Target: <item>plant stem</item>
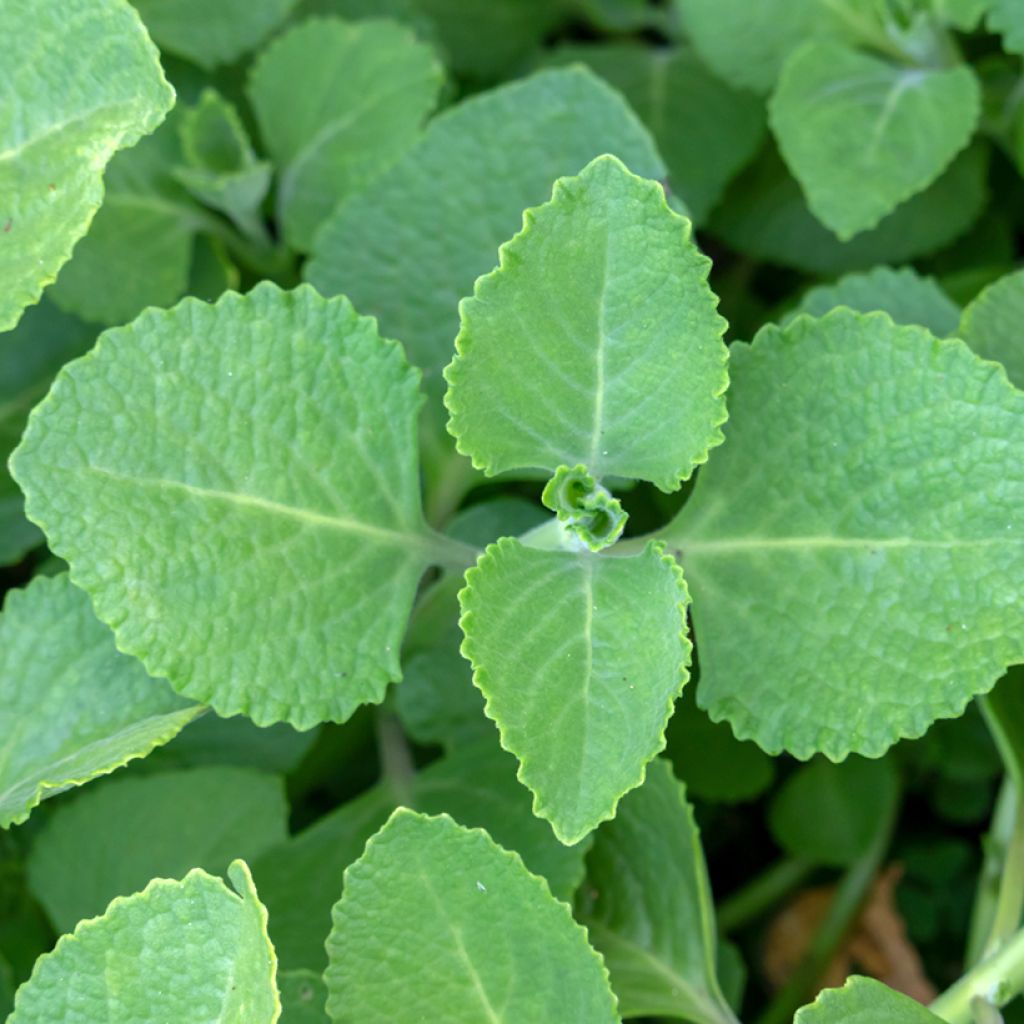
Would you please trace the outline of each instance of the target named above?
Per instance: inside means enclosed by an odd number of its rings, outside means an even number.
[[[973,1024],[972,1004],[977,996],[1000,1009],[1024,990],[1024,929],[1021,929],[990,956],[972,968],[956,983],[929,1006],[932,1012],[950,1024]]]
[[[375,728],[382,779],[389,787],[399,805],[412,806],[412,788],[416,772],[411,750],[398,720],[394,714],[384,708],[376,708]]]
[[[813,864],[798,858],[784,858],[779,860],[723,901],[717,910],[717,923],[722,934],[732,932],[757,919],[803,882],[813,870]]]
[[[473,566],[479,557],[480,551],[475,547],[441,533],[428,529],[427,536],[427,542],[433,564],[439,565],[447,570],[461,572]]]

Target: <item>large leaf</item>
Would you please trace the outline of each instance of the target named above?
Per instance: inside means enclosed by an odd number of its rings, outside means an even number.
[[[26,492],[28,516],[44,528],[53,550],[69,561],[73,578],[91,595],[100,618],[113,626],[120,646],[187,696],[210,703],[222,714],[246,713],[260,725],[283,720],[304,729],[326,719],[345,720],[361,702],[380,701],[388,681],[399,677],[399,647],[417,584],[435,546],[420,511],[416,450],[418,374],[406,365],[399,345],[379,339],[374,321],[357,316],[346,299],[324,300],[307,286],[287,293],[266,282],[244,297],[230,292],[213,305],[187,299],[170,311],[148,310],[128,327],[107,331],[91,354],[63,369],[46,401],[34,411],[23,442],[12,458],[12,471]]]
[[[664,747],[664,730],[675,699],[687,678],[690,647],[686,634],[685,611],[689,598],[678,567],[653,544],[639,556],[625,558],[529,548],[509,537],[489,547],[476,566],[468,572],[461,597],[464,653],[474,665],[474,681],[487,700],[487,713],[498,725],[503,744],[521,761],[519,778],[535,794],[534,813],[548,820],[560,841],[573,844],[613,814],[622,795],[642,782],[646,763]]]
[[[1024,388],[1024,270],[1006,275],[983,290],[965,309],[958,332],[974,351],[984,358],[998,361],[1003,364],[1011,381],[1018,387]]]
[[[596,478],[609,475],[653,481],[663,491],[674,490],[722,439],[728,355],[722,337],[726,323],[716,312],[717,299],[706,284],[710,263],[693,244],[689,222],[669,209],[660,185],[634,176],[615,156],[604,156],[590,163],[579,176],[556,181],[551,201],[524,214],[524,230],[500,249],[500,267],[476,282],[473,296],[460,304],[462,327],[456,342],[456,357],[447,370],[449,427],[461,451],[488,474],[529,467],[548,469],[581,464]]]
[[[0,764],[0,828],[22,822],[41,800],[117,768],[168,741],[203,709],[179,699],[162,680],[149,679],[139,662],[117,652],[112,634],[94,615],[86,595],[71,585],[66,575],[37,577],[26,589],[9,591],[0,620],[0,736],[4,736]]]
[[[615,1024],[618,1019],[603,963],[588,944],[585,931],[573,921],[568,907],[553,898],[544,881],[529,873],[518,856],[504,851],[482,830],[466,830],[446,816],[430,817],[399,809],[368,845],[362,857],[345,872],[345,893],[335,907],[327,946],[330,963],[326,972],[329,1017],[340,1024],[411,1024],[427,1019],[459,1024],[516,1024],[523,1021],[558,1021],[567,1024]]]
[[[941,1020],[915,1000],[891,989],[875,979],[853,976],[841,989],[827,989],[820,994],[814,1003],[799,1010],[793,1024],[882,1024],[942,1024]]]
[[[844,241],[861,231],[875,227],[892,209],[936,180],[958,152],[968,144],[980,114],[980,88],[972,70],[963,65],[942,69],[925,69],[899,65],[834,42],[818,41],[805,44],[786,64],[770,104],[771,123],[785,160],[802,186],[812,212]]]
[[[15,326],[24,306],[37,301],[44,286],[53,280],[103,200],[103,168],[118,149],[130,146],[161,123],[175,96],[162,74],[155,50],[134,10],[123,0],[6,0],[0,7],[0,37],[8,42],[0,68],[0,93],[7,97],[0,125],[0,278],[4,283],[0,300],[0,331]]]
[[[623,1017],[651,1016],[679,1018],[699,1024],[737,1024],[720,988],[716,968],[718,941],[713,904],[698,829],[682,786],[676,781],[667,762],[659,759],[650,764],[644,784],[624,798],[613,821],[601,825],[587,862],[588,880],[579,904],[579,916],[597,949],[604,954]]]
[[[921,328],[896,326],[887,316],[839,309],[819,320],[801,316],[785,329],[765,327],[751,346],[732,346],[733,383],[726,443],[699,479],[694,494],[666,535],[680,551],[694,598],[693,620],[702,663],[698,701],[718,720],[726,717],[740,738],[752,737],[769,753],[785,749],[804,759],[819,750],[837,761],[852,751],[878,757],[899,737],[921,735],[936,718],[959,716],[972,695],[989,690],[1008,665],[1024,659],[1024,636],[1019,617],[1024,562],[1024,396],[1010,386],[1001,367],[977,359],[960,340],[938,341]]]
[[[248,90],[264,141],[280,173],[276,199],[278,216],[290,245],[308,251],[316,229],[343,200],[367,185],[411,145],[424,118],[435,104],[443,72],[431,50],[404,27],[385,21],[344,22],[337,19],[310,19],[278,38],[263,52],[251,70]]]
[[[180,881],[155,880],[141,893],[114,901],[102,917],[81,922],[73,934],[64,936],[53,951],[38,959],[31,977],[17,992],[15,1010],[7,1024],[51,1024],[76,1020],[114,1024],[165,1024],[170,1021],[209,1022],[213,1024],[275,1024],[280,1015],[280,1003],[275,985],[276,959],[266,933],[266,912],[259,902],[245,863],[237,860],[228,871],[237,896],[219,879],[196,869]]]

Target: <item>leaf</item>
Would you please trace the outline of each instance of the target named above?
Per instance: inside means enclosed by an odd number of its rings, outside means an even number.
[[[167,677],[180,693],[210,703],[222,715],[245,713],[261,726],[283,720],[302,730],[324,720],[345,720],[362,703],[380,701],[389,680],[399,678],[399,646],[420,576],[435,554],[419,505],[416,445],[418,374],[406,365],[399,345],[379,339],[374,321],[358,316],[346,299],[324,300],[307,286],[287,293],[265,281],[245,297],[229,292],[213,306],[187,299],[170,311],[147,310],[130,326],[106,332],[92,353],[61,371],[48,399],[34,412],[24,439],[12,458],[12,473],[26,492],[28,516],[44,528],[53,550],[70,562],[73,579],[89,593],[101,619],[113,625],[120,649],[139,657],[152,674]]]
[[[689,48],[659,49],[625,43],[562,46],[550,58],[559,64],[581,61],[620,91],[650,130],[667,165],[669,188],[683,199],[696,224],[701,224],[720,198],[729,179],[755,155],[765,133],[764,103],[747,93],[735,90],[713,75]]]
[[[692,241],[690,223],[670,210],[660,185],[637,177],[612,155],[591,162],[578,177],[557,180],[550,203],[524,213],[524,230],[499,250],[500,267],[476,282],[473,296],[460,304],[461,329],[456,340],[456,357],[446,371],[449,426],[460,450],[489,475],[509,469],[582,465],[597,479],[609,474],[654,482],[663,492],[675,489],[722,439],[728,354],[721,337],[727,324],[716,312],[717,299],[706,284],[710,264]]]
[[[0,38],[18,43],[7,46],[0,76],[0,92],[9,97],[0,131],[0,274],[4,284],[0,307],[0,330],[9,330],[17,323],[23,308],[37,301],[44,286],[53,280],[100,205],[103,195],[102,172],[115,151],[131,146],[161,123],[175,96],[163,76],[155,51],[134,11],[122,0],[6,0],[0,11]]]
[[[733,381],[726,443],[705,471],[677,521],[662,533],[679,550],[694,597],[694,626],[701,656],[700,705],[772,754],[784,749],[805,760],[818,751],[837,761],[852,752],[878,757],[898,738],[920,736],[936,718],[958,716],[973,695],[986,691],[1024,651],[1017,610],[1024,564],[1023,396],[1010,387],[1001,368],[978,360],[960,340],[937,341],[920,327],[898,327],[884,314],[863,315],[840,309],[819,320],[801,316],[785,329],[765,327],[751,346],[732,347]]]
[[[916,324],[926,328],[940,338],[956,333],[961,311],[932,277],[921,275],[911,267],[894,268],[880,266],[866,272],[850,274],[831,284],[819,285],[807,291],[794,311],[782,320],[785,325],[798,315],[806,312],[813,316],[823,316],[838,306],[845,306],[860,312],[885,311],[899,324]]]
[[[217,0],[212,4],[207,0],[133,0],[153,37],[163,50],[190,61],[207,70],[233,62],[256,46],[286,19],[297,0],[260,0],[259,4],[246,0]]]
[[[875,226],[896,207],[934,182],[971,138],[980,116],[981,91],[973,71],[965,65],[942,69],[908,68],[831,41],[815,41],[807,43],[787,61],[769,105],[770,122],[785,160],[803,188],[811,211],[843,241]]]
[[[646,763],[664,747],[663,733],[675,699],[687,678],[690,648],[686,635],[685,611],[690,598],[678,567],[654,544],[638,556],[626,558],[532,549],[508,537],[491,546],[466,576],[466,586],[460,595],[463,653],[474,666],[474,682],[487,700],[486,714],[498,724],[503,746],[520,760],[519,779],[534,793],[534,813],[548,820],[560,842],[572,845],[613,814],[620,797],[642,782]],[[543,593],[544,611],[538,616],[536,600]]]
[[[958,333],[974,351],[984,358],[997,361],[1003,364],[1012,383],[1019,388],[1024,386],[1024,340],[1020,327],[1024,320],[1024,271],[1017,271],[1001,278],[983,290],[964,310]]]
[[[208,1021],[212,1024],[275,1024],[281,1011],[275,983],[276,959],[266,933],[266,912],[259,902],[245,863],[237,860],[228,871],[237,896],[221,880],[196,869],[181,881],[155,880],[140,894],[114,900],[102,917],[81,922],[73,934],[64,936],[53,951],[39,958],[30,979],[18,990],[14,1012],[7,1024],[52,1024],[56,1021],[87,1020],[116,1024],[163,1024],[168,1021]]]
[[[180,877],[195,866],[220,875],[234,859],[252,859],[286,838],[288,809],[281,778],[250,769],[217,766],[138,777],[120,777],[90,789],[56,808],[33,843],[28,865],[28,884],[59,932],[70,931],[80,920],[99,915],[113,898],[142,890],[153,877]]]
[[[814,1003],[799,1010],[793,1024],[878,1024],[882,1020],[888,1024],[941,1024],[940,1020],[919,1003],[909,997],[896,992],[876,980],[862,977],[851,977],[841,989],[827,989],[820,994]]]
[[[37,577],[25,589],[9,591],[0,620],[0,736],[4,737],[0,769],[0,828],[23,822],[42,800],[111,771],[165,743],[203,710],[178,698],[163,681],[149,678],[138,662],[117,652],[111,632],[95,618],[86,595],[71,585],[65,573],[54,577]]]
[[[327,994],[326,986],[320,975],[307,970],[281,972],[278,979],[280,988],[282,1007],[281,1024],[330,1024],[325,1009]]]
[[[961,31],[969,32],[974,30],[992,3],[992,0],[931,0],[931,5],[939,16],[950,25]]]
[[[500,849],[483,830],[464,830],[447,816],[427,817],[401,808],[369,843],[362,857],[346,871],[344,895],[332,912],[333,926],[327,944],[328,1015],[339,1024],[411,1024],[425,1018],[459,1024],[557,1020],[566,1024],[613,1024],[618,1020],[604,965],[588,944],[585,931],[573,921],[568,907],[553,899],[545,883],[527,871],[519,857]]]
[[[596,948],[604,955],[623,1017],[664,1016],[705,1024],[737,1024],[719,986],[716,970],[717,936],[712,899],[697,825],[683,790],[666,762],[658,758],[650,764],[644,784],[624,798],[613,821],[602,824],[587,862],[588,878],[578,913]]]
[[[416,138],[421,124],[435,105],[444,73],[432,50],[406,28],[387,21],[344,22],[338,19],[309,19],[276,39],[260,54],[250,73],[248,92],[265,143],[280,174],[277,191],[277,215],[290,245],[303,250],[310,249],[316,228],[346,199],[371,183],[406,151]]]
[[[986,26],[990,32],[1001,34],[1003,47],[1009,53],[1024,54],[1024,11],[1016,0],[989,0]]]
[[[595,552],[610,546],[620,537],[628,518],[619,501],[608,489],[596,482],[582,464],[572,468],[560,465],[542,493],[542,502],[554,512],[567,535]]]

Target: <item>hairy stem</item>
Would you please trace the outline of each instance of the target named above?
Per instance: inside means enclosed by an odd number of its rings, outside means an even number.
[[[973,1024],[975,1000],[980,998],[982,1005],[986,1002],[997,1008],[1003,1007],[1024,990],[1024,929],[1020,929],[994,953],[972,968],[956,983],[932,1003],[930,1008],[932,1012],[950,1024]]]
[[[760,917],[801,884],[813,870],[813,864],[798,858],[782,858],[722,902],[717,910],[717,919],[720,931],[727,934],[738,929]]]

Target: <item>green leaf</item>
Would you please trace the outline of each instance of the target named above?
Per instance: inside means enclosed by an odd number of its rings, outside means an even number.
[[[560,64],[582,61],[623,94],[651,132],[668,167],[668,180],[671,191],[681,196],[695,223],[701,225],[735,173],[753,157],[765,133],[764,105],[758,98],[734,89],[710,73],[693,52],[682,48],[665,50],[625,43],[561,46],[549,59]]]
[[[1010,387],[1001,368],[977,359],[960,340],[938,341],[921,328],[896,326],[884,313],[864,315],[840,309],[819,320],[801,316],[785,329],[765,327],[751,346],[732,346],[732,384],[727,442],[701,475],[690,501],[664,535],[679,550],[694,597],[693,620],[702,661],[698,701],[717,720],[728,719],[739,738],[753,738],[770,754],[785,749],[803,759],[819,751],[836,761],[853,752],[879,757],[897,738],[920,736],[936,718],[959,716],[972,696],[990,689],[1008,665],[1024,659],[1024,638],[1017,609],[1024,564],[1024,396]]]
[[[1009,53],[1024,54],[1024,9],[1017,0],[989,0],[986,26],[990,32],[1001,34],[1004,49]]]
[[[446,816],[430,817],[399,809],[369,843],[362,857],[346,871],[344,895],[332,912],[333,925],[327,946],[330,963],[326,972],[329,1017],[340,1024],[412,1024],[425,1018],[459,1024],[514,1024],[521,1021],[558,1021],[567,1024],[616,1024],[615,999],[608,986],[606,970],[566,906],[553,899],[544,881],[529,873],[518,856],[500,849],[483,830],[466,830]]]
[[[0,620],[0,734],[5,740],[0,765],[0,828],[23,822],[42,800],[113,770],[165,743],[203,710],[178,698],[163,681],[149,678],[138,662],[117,652],[111,632],[96,619],[86,595],[62,576],[38,577],[23,590],[9,590]]]
[[[214,1024],[275,1024],[281,1007],[275,984],[276,959],[266,933],[266,912],[259,902],[245,863],[237,860],[228,871],[237,896],[221,880],[196,869],[181,881],[155,880],[141,893],[114,901],[102,917],[81,922],[72,934],[63,937],[52,952],[40,957],[30,979],[17,992],[15,1011],[7,1024],[53,1024],[57,1021],[102,1021],[106,1024],[164,1024],[169,1021],[202,1021]]]
[[[620,537],[628,518],[619,501],[604,487],[596,482],[582,464],[572,468],[561,465],[545,487],[542,496],[542,502],[556,514],[566,533],[595,552],[610,546]]]
[[[256,46],[279,25],[284,22],[297,0],[261,0],[257,3],[247,0],[217,0],[213,4],[206,0],[133,0],[153,37],[163,50],[190,61],[208,70],[220,65],[231,63]]]
[[[825,989],[813,1003],[798,1010],[793,1024],[880,1024],[883,1020],[887,1024],[942,1024],[941,1020],[915,1000],[891,989],[875,979],[854,976],[840,989]]]
[[[991,5],[992,0],[931,0],[931,6],[939,16],[948,24],[961,31],[968,32],[974,30]]]
[[[897,324],[916,324],[926,328],[938,337],[956,334],[961,311],[932,277],[921,275],[911,267],[895,268],[880,266],[866,272],[850,274],[831,284],[816,286],[805,293],[795,310],[783,319],[784,325],[801,313],[823,316],[838,306],[845,306],[860,312],[885,311]]]
[[[722,440],[728,354],[721,337],[727,324],[716,312],[717,299],[706,284],[710,262],[692,242],[690,223],[669,209],[661,186],[633,175],[616,157],[603,156],[590,163],[578,177],[557,180],[550,203],[524,213],[524,230],[500,248],[500,267],[476,282],[473,297],[462,301],[455,359],[445,372],[449,387],[445,400],[458,449],[489,475],[510,469],[583,465],[597,480],[606,474],[651,481],[663,491],[675,490]]]
[[[341,202],[371,183],[413,143],[423,120],[435,105],[444,72],[431,49],[402,26],[384,20],[347,23],[337,19],[309,19],[275,40],[257,59],[250,74],[248,92],[265,143],[280,174],[277,191],[277,215],[290,245],[308,251],[315,231]]]
[[[519,779],[535,794],[534,813],[548,820],[560,841],[573,844],[611,816],[622,795],[642,782],[646,763],[664,747],[663,733],[675,699],[687,678],[690,648],[686,635],[685,611],[690,598],[678,567],[654,544],[634,558],[532,549],[509,537],[491,546],[467,575],[460,601],[462,607],[463,651],[474,667],[474,681],[487,700],[487,714],[498,724],[503,746],[520,760]],[[536,600],[543,593],[544,613],[538,616]]]
[[[230,292],[213,305],[187,299],[170,311],[147,310],[130,326],[106,332],[92,353],[62,370],[47,400],[33,414],[21,445],[12,458],[12,472],[27,495],[27,508],[117,636],[118,645],[187,696],[209,703],[223,716],[242,712],[261,725],[284,720],[303,730],[326,719],[344,721],[362,703],[380,701],[388,681],[399,678],[399,647],[419,579],[435,556],[435,539],[422,524],[416,454],[418,374],[406,365],[399,345],[379,339],[374,321],[358,316],[346,299],[324,300],[307,286],[285,293],[266,281],[244,297]]]
[[[89,789],[55,809],[34,842],[28,864],[28,884],[59,932],[70,931],[80,920],[99,915],[113,898],[139,891],[154,877],[180,877],[195,866],[220,875],[235,858],[250,860],[286,838],[288,809],[281,778],[249,769],[218,766],[139,777],[120,777]]]
[[[645,783],[624,798],[614,820],[601,826],[587,861],[588,881],[579,904],[579,916],[597,949],[604,955],[623,1017],[671,1017],[702,1024],[738,1024],[719,987],[716,970],[718,940],[712,899],[698,829],[682,786],[676,781],[667,762],[657,759],[649,766]]]
[[[295,970],[281,973],[278,978],[281,996],[282,1010],[279,1024],[330,1024],[325,1009],[327,994],[326,985],[320,975],[308,970]]]
[[[7,0],[0,8],[0,38],[8,40],[0,76],[0,91],[8,98],[0,128],[0,274],[4,283],[0,305],[0,331],[14,327],[24,307],[37,301],[44,286],[52,281],[90,223],[103,198],[102,172],[115,151],[132,145],[156,127],[173,104],[174,93],[162,75],[156,52],[135,13],[124,0],[68,0],[59,4],[41,4],[34,0]]]
[[[1019,387],[1024,387],[1024,341],[1021,326],[1024,321],[1024,271],[1017,271],[1001,278],[983,290],[965,309],[958,333],[982,358],[998,361],[1003,364],[1012,383]]]
[[[770,120],[783,156],[807,195],[810,210],[843,241],[875,226],[899,205],[935,181],[971,138],[980,116],[980,88],[972,70],[964,65],[939,70],[902,66],[832,41],[808,42],[788,60],[769,105]]]

